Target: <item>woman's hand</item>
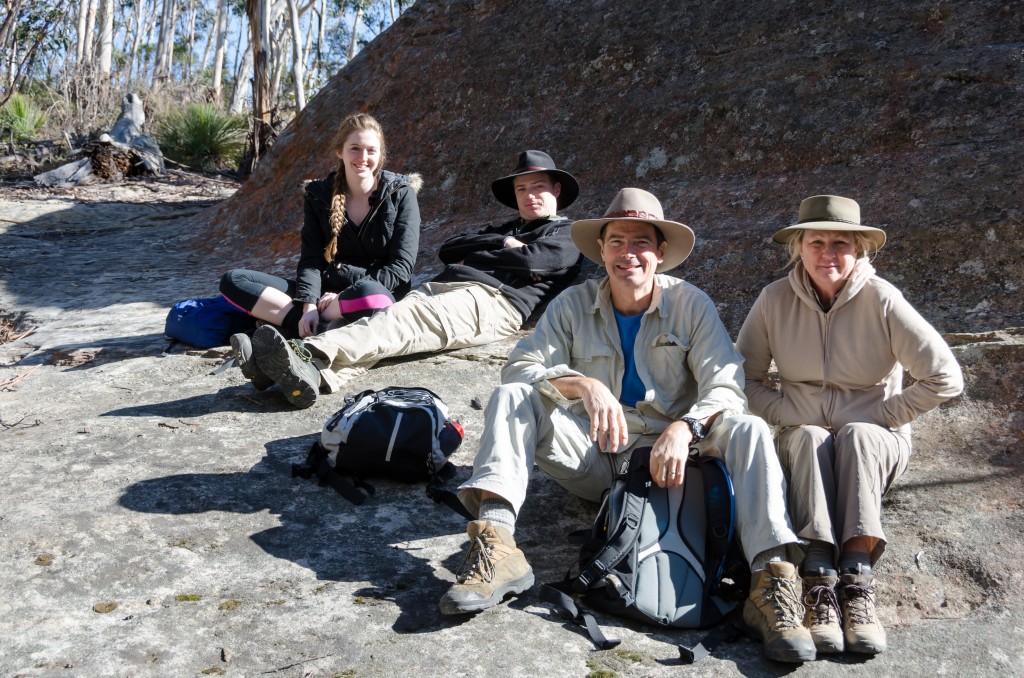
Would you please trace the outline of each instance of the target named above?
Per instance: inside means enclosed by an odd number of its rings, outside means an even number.
[[[342,317],[339,301],[339,294],[328,292],[323,294],[317,304],[317,309],[322,320],[329,322],[336,320]]]
[[[303,303],[303,313],[298,324],[299,334],[300,338],[304,338],[315,335],[317,331],[320,319],[320,314],[315,304],[309,303]]]

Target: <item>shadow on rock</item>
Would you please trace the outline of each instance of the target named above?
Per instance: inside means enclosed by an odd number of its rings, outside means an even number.
[[[268,442],[266,456],[248,471],[232,473],[186,473],[145,480],[129,486],[119,500],[120,505],[135,512],[178,515],[218,511],[245,513],[268,511],[280,518],[280,526],[250,535],[250,539],[269,554],[312,570],[319,580],[370,583],[353,592],[357,604],[376,605],[390,601],[400,610],[392,628],[401,634],[432,631],[451,626],[453,622],[440,616],[436,603],[450,584],[436,576],[422,541],[439,535],[442,531],[457,532],[463,520],[447,508],[432,503],[425,495],[423,485],[375,481],[376,494],[360,506],[353,505],[329,488],[304,479],[291,477],[291,464],[304,461],[309,447],[318,436],[314,434]]]
[[[158,356],[165,352],[168,342],[163,334],[154,333],[150,334],[120,337],[112,337],[76,343],[58,344],[30,354],[19,362],[25,365],[46,364],[69,368],[73,371],[90,369],[105,364],[146,356]]]
[[[203,394],[182,399],[120,408],[103,413],[99,416],[127,416],[196,417],[218,412],[257,412],[261,413],[295,411],[288,403],[276,388],[261,392],[256,391],[247,383],[241,385],[224,387],[213,393]]]

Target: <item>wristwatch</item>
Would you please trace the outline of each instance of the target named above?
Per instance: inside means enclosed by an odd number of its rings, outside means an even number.
[[[695,418],[686,416],[681,419],[681,421],[687,424],[692,434],[692,442],[698,443],[704,440],[707,436],[707,431],[701,421]]]

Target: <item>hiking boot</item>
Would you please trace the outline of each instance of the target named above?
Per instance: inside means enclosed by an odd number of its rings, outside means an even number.
[[[876,616],[874,580],[870,574],[861,574],[843,573],[840,578],[839,597],[845,635],[845,649],[850,652],[877,654],[884,652],[887,648],[886,632]]]
[[[236,333],[229,338],[234,358],[238,364],[244,377],[248,379],[257,390],[262,391],[272,386],[274,382],[261,370],[252,356],[252,346],[249,336],[243,333]]]
[[[840,621],[840,609],[835,590],[840,578],[836,575],[826,575],[819,571],[819,575],[803,577],[803,600],[806,610],[803,623],[810,633],[818,653],[842,653],[844,649],[844,636]]]
[[[808,629],[803,626],[804,607],[801,601],[800,580],[794,565],[783,561],[767,562],[766,568],[753,573],[750,594],[743,607],[743,619],[746,626],[762,640],[764,657],[783,662],[801,662],[814,660],[816,656],[815,646]]]
[[[513,537],[507,528],[494,525],[488,521],[477,520],[467,524],[467,531],[470,541],[470,549],[455,583],[438,603],[442,614],[455,614],[475,612],[494,606],[506,596],[512,594],[520,594],[528,590],[534,583],[534,574],[522,551],[516,547]]]
[[[320,372],[312,362],[312,354],[299,339],[286,340],[273,325],[264,325],[256,330],[252,339],[253,357],[262,373],[279,386],[288,401],[297,408],[307,408],[314,404],[318,394],[320,379]]]

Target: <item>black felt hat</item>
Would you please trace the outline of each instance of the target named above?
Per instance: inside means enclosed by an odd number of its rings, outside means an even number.
[[[561,187],[560,193],[557,199],[557,205],[560,210],[568,207],[577,199],[579,192],[579,186],[577,180],[569,173],[556,168],[553,160],[546,152],[534,150],[527,150],[520,154],[518,164],[512,174],[500,178],[492,182],[492,192],[499,202],[514,209],[519,209],[515,196],[513,181],[515,177],[536,172],[545,172],[549,174],[554,182],[560,183]]]

